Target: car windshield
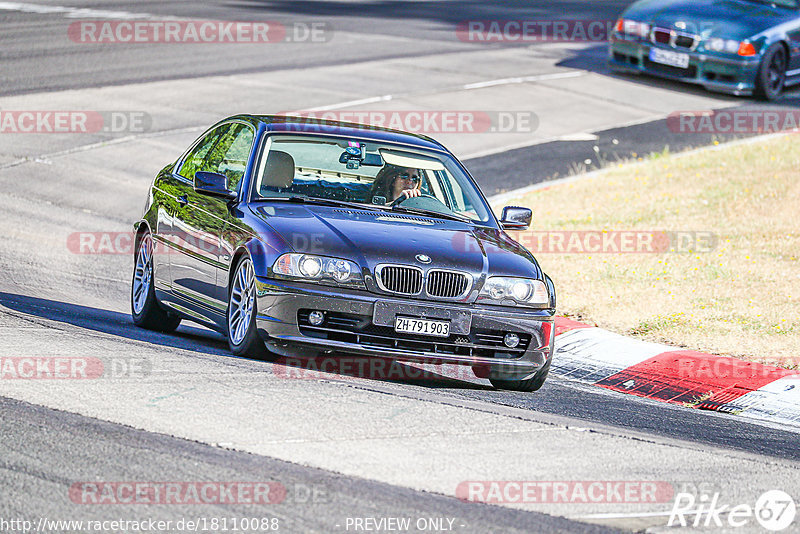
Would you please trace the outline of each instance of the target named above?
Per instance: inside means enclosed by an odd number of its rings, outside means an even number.
[[[268,148],[257,167],[253,199],[281,198],[314,202],[316,198],[332,202],[351,203],[373,209],[391,209],[485,222],[490,218],[488,209],[473,183],[451,156],[430,151],[411,149],[390,144],[354,139],[304,135],[274,135],[267,138]]]

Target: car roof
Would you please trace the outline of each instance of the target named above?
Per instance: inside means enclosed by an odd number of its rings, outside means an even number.
[[[266,126],[266,130],[271,133],[318,134],[357,138],[377,141],[403,144],[417,147],[449,152],[443,145],[433,139],[426,136],[393,129],[347,122],[326,120],[308,117],[301,117],[286,115],[256,115],[242,114],[226,118],[220,123],[234,119],[243,120],[252,123],[256,128],[262,121]]]

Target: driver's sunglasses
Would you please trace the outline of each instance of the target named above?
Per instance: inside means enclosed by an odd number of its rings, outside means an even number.
[[[399,178],[403,180],[409,180],[416,184],[420,182],[420,180],[421,180],[419,175],[406,173],[403,173],[398,175],[398,179]]]

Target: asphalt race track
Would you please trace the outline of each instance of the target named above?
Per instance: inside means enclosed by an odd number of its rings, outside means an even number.
[[[664,119],[675,111],[738,108],[753,103],[673,83],[611,75],[605,67],[603,43],[486,44],[459,41],[454,28],[464,20],[573,18],[614,19],[628,2],[333,1],[127,2],[0,2],[0,110],[78,110],[146,116],[146,128],[73,134],[0,133],[0,357],[95,357],[120,373],[96,381],[0,380],[0,521],[151,519],[169,521],[241,517],[276,518],[282,532],[364,532],[355,519],[406,518],[458,532],[518,532],[693,531],[666,526],[673,502],[546,502],[479,504],[454,498],[465,481],[655,481],[695,495],[717,495],[724,504],[753,506],[762,493],[776,488],[800,496],[798,431],[649,401],[553,377],[535,395],[495,391],[485,381],[465,374],[398,380],[298,371],[294,366],[232,357],[223,336],[185,322],[173,336],[144,331],[131,324],[128,301],[133,256],[122,241],[110,253],[88,254],[73,246],[79,232],[129,233],[155,172],[173,159],[212,122],[236,112],[450,110],[526,113],[536,117],[537,128],[482,132],[430,132],[460,156],[489,195],[643,154],[701,146],[730,137],[674,133]],[[72,22],[134,16],[151,20],[270,20],[286,25],[320,23],[327,33],[325,42],[267,44],[77,44],[67,36]],[[270,504],[87,505],[69,491],[79,482],[167,482],[276,482],[287,491],[281,502]],[[761,531],[755,519],[735,532]],[[773,106],[792,106],[798,98],[791,94]],[[87,528],[49,528],[54,532],[85,532]]]

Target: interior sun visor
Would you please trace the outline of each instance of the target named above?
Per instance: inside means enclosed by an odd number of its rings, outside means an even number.
[[[437,171],[441,171],[445,170],[443,163],[438,159],[431,157],[408,152],[385,149],[378,149],[381,155],[386,163],[401,167]]]

